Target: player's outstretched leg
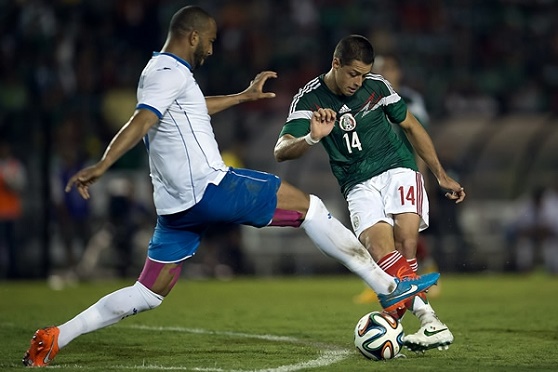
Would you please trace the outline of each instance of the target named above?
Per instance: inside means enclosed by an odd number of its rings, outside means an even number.
[[[440,276],[440,273],[429,273],[424,275],[415,277],[411,277],[400,279],[396,279],[397,286],[396,286],[395,290],[388,294],[378,294],[378,298],[383,309],[388,313],[392,313],[398,309],[405,307],[405,302],[411,298],[426,290],[437,283]]]
[[[168,270],[162,270],[168,265],[172,266],[177,277],[179,277],[181,264],[167,264],[156,263],[147,259],[142,273],[134,285],[120,289],[105,296],[64,324],[40,329],[36,331],[22,360],[24,366],[41,367],[48,365],[55,357],[58,352],[73,340],[81,335],[112,325],[132,315],[158,307],[162,302],[164,297],[152,291],[142,283],[150,285],[151,281],[161,277],[158,272],[168,273]],[[175,280],[167,287],[170,292]]]

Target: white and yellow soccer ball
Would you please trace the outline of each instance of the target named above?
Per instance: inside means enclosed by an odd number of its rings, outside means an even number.
[[[388,314],[380,311],[373,311],[363,316],[358,322],[354,330],[354,346],[367,358],[373,360],[387,360],[396,357],[399,353],[403,345],[402,339],[404,335],[403,327],[400,322]]]

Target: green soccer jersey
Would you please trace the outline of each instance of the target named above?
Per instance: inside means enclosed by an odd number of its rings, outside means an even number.
[[[324,75],[317,77],[304,86],[294,97],[290,107],[289,115],[280,135],[290,134],[295,137],[301,137],[310,132],[310,121],[313,111],[322,108],[329,108],[337,112],[337,119],[332,132],[321,141],[329,157],[331,169],[338,182],[345,197],[353,186],[393,168],[402,167],[418,170],[414,157],[391,127],[390,121],[398,124],[405,119],[407,110],[406,104],[381,75],[367,74],[360,89],[352,96],[336,95],[328,88],[323,80]]]

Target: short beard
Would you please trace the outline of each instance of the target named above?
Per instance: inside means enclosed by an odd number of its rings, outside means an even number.
[[[194,52],[193,59],[193,64],[192,68],[195,68],[199,66],[203,65],[205,58],[205,54],[203,51],[203,50],[199,44],[198,46]]]

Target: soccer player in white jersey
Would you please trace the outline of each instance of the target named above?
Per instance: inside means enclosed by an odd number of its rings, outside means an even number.
[[[23,360],[25,366],[45,366],[55,357],[59,350],[79,336],[116,323],[129,316],[158,307],[179,279],[183,261],[195,254],[205,230],[214,223],[232,223],[263,227],[268,225],[302,227],[319,249],[343,263],[378,292],[381,304],[388,311],[435,284],[440,274],[435,273],[408,280],[399,280],[382,271],[352,233],[330,214],[319,198],[304,193],[271,174],[251,170],[226,167],[221,157],[210,122],[210,115],[242,102],[274,97],[274,93],[263,93],[265,80],[276,76],[275,72],[267,71],[258,74],[246,90],[238,94],[225,96],[204,97],[191,72],[212,54],[217,31],[215,20],[200,7],[188,6],[176,12],[171,20],[167,39],[160,53],[155,53],[142,73],[137,90],[138,104],[132,117],[113,138],[99,162],[76,173],[67,184],[66,191],[76,187],[83,198],[89,199],[89,187],[107,171],[112,164],[142,139],[148,151],[155,207],[158,215],[156,227],[149,245],[144,268],[135,284],[110,293],[62,325],[37,329]],[[331,121],[332,117],[323,111],[323,116],[316,114],[316,120]]]
[[[458,203],[462,202],[466,195],[461,185],[448,175],[440,162],[430,137],[408,108],[406,103],[382,76],[371,73],[374,60],[374,49],[370,42],[362,35],[349,35],[339,41],[334,51],[330,70],[311,80],[294,96],[289,113],[274,150],[276,160],[281,161],[300,158],[314,145],[321,142],[329,157],[331,169],[347,202],[354,232],[381,268],[390,274],[401,278],[416,276],[416,251],[419,231],[429,227],[428,199],[414,155],[391,128],[391,123],[396,123],[402,128],[413,147],[436,177],[441,188],[447,191],[446,196]],[[410,309],[421,321],[420,331],[404,336],[405,346],[414,351],[422,351],[433,348],[445,349],[455,340],[448,327],[440,321],[422,292],[409,301],[400,310]],[[316,121],[314,117],[321,110],[330,112],[337,120],[330,122]]]

